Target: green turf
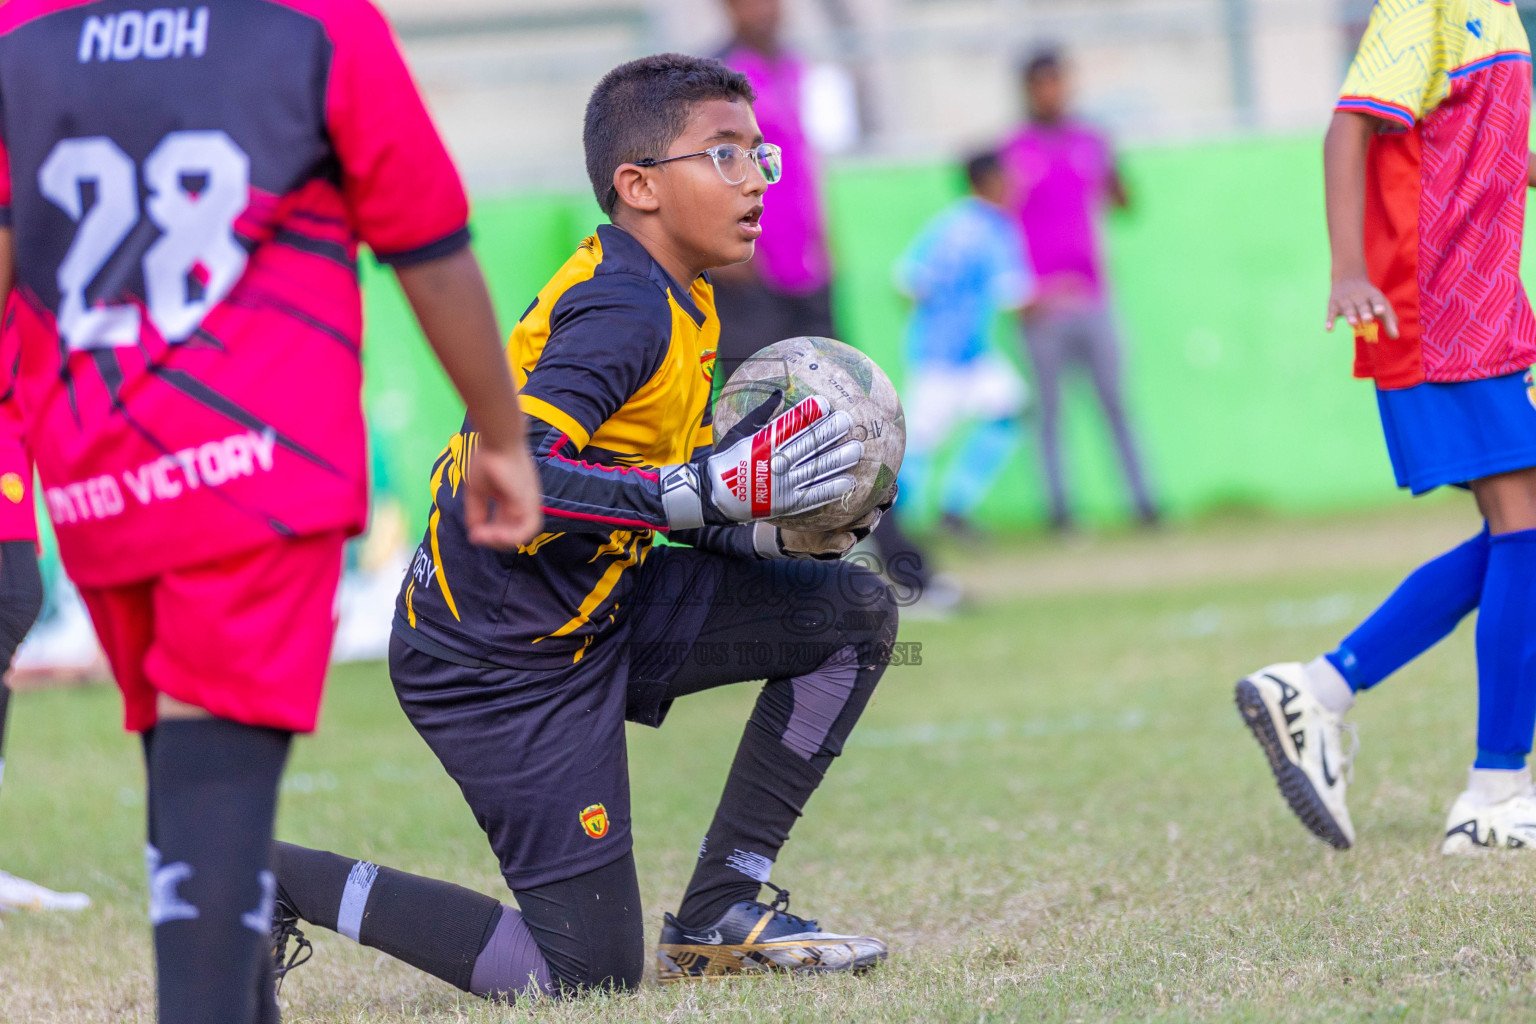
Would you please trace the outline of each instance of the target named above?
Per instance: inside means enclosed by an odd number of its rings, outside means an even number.
[[[780,860],[775,879],[794,890],[794,907],[836,928],[869,930],[892,941],[893,960],[869,977],[649,989],[637,998],[520,1010],[487,1006],[330,934],[318,936],[316,958],[284,990],[289,1021],[402,1021],[1327,1020],[1531,1019],[1536,936],[1527,908],[1536,860],[1523,856],[1447,861],[1433,851],[1445,808],[1460,786],[1470,752],[1474,695],[1466,628],[1357,709],[1364,742],[1351,799],[1361,847],[1338,855],[1307,836],[1286,811],[1230,702],[1230,684],[1244,669],[1322,650],[1394,582],[1401,569],[1472,528],[1458,504],[1430,504],[1385,517],[1306,524],[1234,521],[1150,539],[1118,536],[1067,553],[1036,542],[1006,542],[952,561],[981,598],[975,614],[949,623],[908,623],[901,637],[923,643],[923,665],[893,669]],[[151,1021],[140,829],[143,812],[136,744],[116,731],[116,696],[104,687],[20,694],[0,819],[0,867],[58,887],[87,889],[99,903],[80,917],[11,915],[0,932],[0,1021]],[[337,670],[320,735],[300,744],[285,786],[280,834],[501,894],[492,859],[455,790],[401,716],[380,666]],[[631,732],[637,844],[650,937],[679,894],[755,688],[744,686],[681,701],[664,731]]]

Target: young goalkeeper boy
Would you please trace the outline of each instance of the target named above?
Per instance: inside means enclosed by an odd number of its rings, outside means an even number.
[[[1379,0],[1324,143],[1327,208],[1333,267],[1327,326],[1342,317],[1355,329],[1355,375],[1373,379],[1396,482],[1417,495],[1447,484],[1469,487],[1486,524],[1476,536],[1419,568],[1337,649],[1310,662],[1271,665],[1238,683],[1237,701],[1293,810],[1314,833],[1338,848],[1351,846],[1355,835],[1345,802],[1348,760],[1341,741],[1342,719],[1360,691],[1369,689],[1443,638],[1472,610],[1479,609],[1476,644],[1478,690],[1477,751],[1467,787],[1451,808],[1442,844],[1445,854],[1492,846],[1536,850],[1536,800],[1527,761],[1536,720],[1536,445],[1536,398],[1530,367],[1536,360],[1536,322],[1519,275],[1528,179],[1532,57],[1517,10],[1501,0]]]
[[[713,687],[766,678],[677,914],[665,916],[657,958],[662,981],[772,968],[821,972],[870,966],[886,955],[879,939],[833,934],[787,911],[789,893],[769,880],[780,847],[855,724],[884,670],[897,619],[888,589],[871,572],[837,560],[876,517],[834,535],[782,532],[760,520],[822,505],[853,486],[847,471],[862,453],[847,416],[811,398],[769,421],[767,404],[713,448],[709,399],[719,330],[706,270],[751,258],[767,187],[781,176],[778,149],[760,138],[747,79],[714,61],[664,54],[621,65],[598,83],[587,108],[584,139],[590,179],[611,224],[599,226],[539,294],[513,333],[509,347],[545,495],[546,531],[513,554],[487,554],[466,543],[458,482],[477,456],[473,424],[454,437],[432,470],[433,512],[397,607],[389,667],[403,709],[457,783],[485,832],[518,905],[348,857],[279,844],[278,958],[299,920],[334,929],[481,996],[636,987],[643,973],[643,922],[632,844],[625,720],[659,726],[672,700]],[[777,894],[771,905],[757,901],[764,884]],[[679,545],[651,547],[663,530]]]

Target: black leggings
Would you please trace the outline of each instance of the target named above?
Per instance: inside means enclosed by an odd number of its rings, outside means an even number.
[[[754,728],[798,753],[791,762],[805,764],[804,775],[778,780],[786,791],[815,786],[830,760],[839,753],[883,671],[898,627],[896,605],[888,589],[873,572],[849,563],[740,561],[727,564],[695,644],[704,656],[688,658],[666,686],[667,701],[723,685],[767,679],[742,749],[755,742]],[[644,967],[644,925],[633,853],[611,864],[570,879],[516,892],[518,905],[558,984],[568,989],[638,986]],[[808,677],[828,663],[849,658],[850,647],[856,666],[850,664],[851,689],[838,695],[839,704],[816,716],[815,699],[796,691],[794,679]],[[795,814],[775,826],[786,834]],[[728,782],[722,813],[732,793]]]
[[[16,651],[36,620],[42,608],[44,594],[35,545],[31,540],[0,542],[0,678],[5,674]]]
[[[733,903],[757,899],[781,845],[860,715],[884,669],[896,632],[896,607],[888,588],[869,570],[846,563],[734,561],[684,548],[653,552],[650,575],[631,605],[630,641],[672,650],[674,637],[694,651],[676,669],[662,672],[651,658],[629,673],[630,711],[638,721],[658,722],[670,700],[727,684],[767,678],[744,734],[678,916],[681,922],[717,920]],[[560,881],[516,888],[518,911],[470,890],[329,853],[279,844],[277,875],[283,900],[302,920],[341,932],[472,992],[495,997],[529,991],[529,983],[560,994],[638,987],[645,963],[644,921],[633,853]],[[414,681],[405,693],[404,660],[439,661],[396,641],[391,666],[408,715],[424,703],[412,695],[431,689]],[[676,567],[680,590],[667,590],[662,565]],[[448,663],[448,679],[464,677],[462,668]]]
[[[597,988],[637,989],[642,978],[645,956],[644,921],[634,857],[631,851],[618,861],[576,877],[530,889],[516,890],[518,907],[548,965],[553,982],[566,993]]]

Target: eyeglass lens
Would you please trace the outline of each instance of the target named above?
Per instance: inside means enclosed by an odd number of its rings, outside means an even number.
[[[767,183],[772,184],[778,181],[782,173],[782,159],[777,147],[764,144],[750,152],[735,144],[724,144],[710,151],[719,172],[728,184],[738,185],[746,180],[749,162],[756,161]]]

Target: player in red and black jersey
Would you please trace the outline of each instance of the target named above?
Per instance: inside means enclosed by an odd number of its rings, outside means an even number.
[[[278,782],[292,733],[314,729],[331,644],[343,541],[363,528],[368,497],[360,387],[361,308],[355,262],[360,241],[394,267],[426,333],[481,429],[477,460],[463,484],[469,538],[506,547],[527,541],[538,527],[537,485],[486,289],[468,245],[465,193],[383,18],[367,0],[208,0],[200,5],[141,9],[117,0],[12,0],[0,8],[0,293],[15,293],[16,395],[65,568],[78,585],[125,699],[127,727],[143,734],[148,772],[150,917],[154,924],[161,1024],[242,1024],[276,1017],[260,954],[275,892],[271,841]]]

